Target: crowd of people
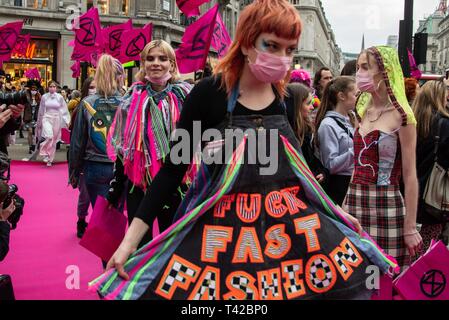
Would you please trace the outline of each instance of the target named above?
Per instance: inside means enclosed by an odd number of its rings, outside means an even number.
[[[191,270],[216,263],[220,265],[221,272],[235,275],[232,281],[243,279],[242,273],[253,275],[300,257],[307,261],[311,253],[325,255],[329,249],[344,244],[355,253],[351,274],[345,274],[328,289],[317,276],[307,293],[286,292],[287,297],[316,298],[325,292],[327,298],[368,299],[371,293],[364,287],[366,276],[364,267],[374,263],[386,274],[392,268],[404,269],[428,249],[432,240],[442,239],[447,222],[429,214],[424,200],[435,159],[446,171],[449,165],[449,119],[448,92],[445,80],[429,81],[421,87],[416,79],[404,79],[396,49],[384,46],[372,47],[361,52],[357,60],[349,62],[337,77],[326,66],[318,70],[313,79],[306,70],[291,70],[293,53],[298,46],[302,24],[296,9],[285,0],[257,0],[242,11],[233,44],[210,76],[194,84],[181,80],[173,48],[163,40],[153,40],[141,52],[140,70],[133,85],[123,95],[124,71],[120,62],[106,53],[99,59],[95,77],[85,80],[81,91],[58,90],[58,84],[51,81],[45,94],[36,82],[26,83],[32,97],[23,114],[23,128],[27,133],[31,153],[38,149],[48,166],[52,164],[63,127],[72,130],[68,156],[70,185],[79,189],[77,235],[80,239],[86,230],[89,205],[93,207],[100,195],[120,211],[127,211],[129,228],[121,244],[110,260],[101,262],[105,268],[117,270],[101,275],[95,286],[102,297],[142,299],[165,298],[191,299],[189,291],[179,291],[164,278],[176,262]],[[198,148],[215,152],[227,144],[226,137],[211,141],[195,141],[194,122],[201,122],[201,136],[207,129],[276,130],[279,147],[271,141],[266,145],[278,154],[278,170],[268,177],[260,173],[261,164],[240,163],[248,149],[244,139],[235,146],[231,161],[212,164],[174,161],[172,151],[187,143],[190,161]],[[226,250],[233,232],[245,232],[236,245],[229,245],[236,252],[233,258]],[[14,109],[8,114],[0,113],[0,126],[4,126],[23,111]],[[230,288],[227,298],[262,298],[249,290],[240,296]],[[172,138],[180,130],[185,130],[192,137],[188,142]],[[162,234],[153,242],[152,225],[156,219]],[[265,236],[267,248],[263,253],[254,242]],[[307,234],[306,241],[298,238],[298,234]],[[3,210],[0,228],[8,211]],[[303,218],[296,217],[300,207]],[[282,196],[288,204],[283,206]]]

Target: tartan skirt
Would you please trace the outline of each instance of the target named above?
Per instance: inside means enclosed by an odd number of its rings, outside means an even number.
[[[384,186],[355,184],[350,183],[345,203],[349,214],[358,219],[362,227],[378,244],[386,253],[396,259],[401,269],[410,264],[410,257],[406,248],[403,235],[404,231],[404,220],[406,211],[403,197],[398,186]]]

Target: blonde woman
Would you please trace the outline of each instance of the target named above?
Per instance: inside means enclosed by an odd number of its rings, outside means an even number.
[[[114,118],[117,109],[122,100],[119,90],[123,84],[124,78],[124,70],[120,62],[111,56],[105,54],[99,60],[95,76],[97,92],[96,94],[88,96],[81,101],[72,132],[71,137],[69,161],[70,165],[69,171],[70,175],[70,181],[73,188],[79,187],[78,186],[81,175],[84,175],[87,191],[93,208],[98,195],[105,197],[109,188],[109,182],[113,176],[113,163],[108,157],[106,150],[106,141],[108,132]],[[85,218],[80,217],[78,221],[78,231],[85,229],[86,225]]]
[[[168,43],[162,40],[154,40],[145,47],[141,54],[141,69],[136,77],[137,82],[133,84],[125,97],[122,105],[117,113],[108,141],[108,150],[110,157],[116,159],[114,175],[108,197],[110,203],[116,206],[126,188],[126,199],[129,224],[131,222],[143,198],[145,191],[158,172],[169,152],[169,138],[177,123],[185,99],[192,87],[188,83],[179,81],[179,73],[174,50]],[[171,223],[171,218],[180,201],[179,193],[175,192],[171,197],[171,201],[165,209],[166,213],[161,215],[168,218],[158,220],[160,230],[167,228]],[[151,232],[144,237],[142,244],[151,240],[152,236]]]
[[[427,213],[423,199],[425,187],[433,167],[435,156],[435,137],[437,134],[440,138],[437,153],[439,165],[447,170],[449,167],[449,110],[446,103],[447,95],[446,86],[443,81],[428,81],[422,88],[416,97],[412,106],[417,122],[417,147],[416,152],[417,172],[420,192],[417,215],[417,221],[422,224],[420,232],[423,239],[423,254],[429,247],[432,239],[437,241],[441,238],[446,221],[434,217]]]
[[[40,102],[37,125],[37,130],[36,135],[41,142],[40,147],[40,155],[44,157],[43,161],[47,163],[47,166],[51,166],[55,156],[57,143],[61,133],[61,129],[68,126],[70,122],[70,115],[68,111],[67,105],[64,99],[57,91],[57,82],[51,81],[48,88],[49,92],[43,95]]]

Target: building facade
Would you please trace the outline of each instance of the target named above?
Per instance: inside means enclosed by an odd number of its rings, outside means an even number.
[[[3,64],[4,71],[17,81],[23,78],[24,70],[37,67],[41,74],[44,84],[51,80],[56,80],[62,85],[66,85],[71,88],[79,87],[70,70],[72,49],[68,44],[73,38],[73,33],[68,27],[74,10],[83,13],[95,5],[99,10],[102,27],[123,23],[132,18],[134,27],[139,28],[150,22],[153,22],[153,39],[165,39],[176,48],[180,43],[186,27],[196,19],[188,19],[179,11],[175,0],[70,0],[0,0],[0,26],[11,21],[24,20],[23,34],[31,34],[31,42],[26,57],[18,59],[13,58]],[[240,4],[238,0],[214,0],[202,6],[200,11],[203,13],[217,3],[221,5],[220,9],[225,23],[232,38],[235,31],[235,26],[240,10]]]
[[[436,64],[435,73],[439,74],[443,74],[448,67],[449,69],[449,16],[443,16],[440,20],[438,24],[438,29],[437,33],[433,38],[434,45],[436,46]],[[428,48],[430,43],[430,35],[429,33]]]
[[[290,0],[300,13],[303,23],[303,30],[297,54],[295,56],[295,64],[300,65],[304,69],[311,73],[312,77],[321,67],[329,67],[335,76],[340,73],[342,53],[336,42],[335,36],[327,19],[321,1],[319,0]]]
[[[387,39],[387,46],[394,48],[397,50],[398,50],[399,42],[399,36],[397,35],[389,35]]]
[[[438,69],[439,59],[438,55],[439,43],[438,36],[440,32],[439,26],[441,22],[444,18],[443,14],[437,11],[425,19],[420,21],[417,33],[428,33],[427,49],[426,58],[426,63],[419,66],[420,70],[426,73],[437,73]]]

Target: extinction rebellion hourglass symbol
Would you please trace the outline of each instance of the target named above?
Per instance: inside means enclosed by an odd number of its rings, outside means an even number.
[[[16,39],[17,35],[16,31],[12,28],[7,28],[1,31],[0,32],[0,55],[8,54],[12,50],[14,43],[10,43],[14,41],[9,40],[11,39]]]
[[[83,32],[78,32],[76,35],[76,39],[81,45],[86,46],[94,46],[95,44],[96,37],[94,23],[93,19],[89,18],[82,18],[80,21],[80,30],[83,30]]]
[[[421,279],[420,283],[420,287],[423,294],[430,298],[436,298],[444,292],[446,285],[446,279],[444,275],[441,271],[437,270],[430,270],[425,273]]]

